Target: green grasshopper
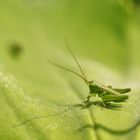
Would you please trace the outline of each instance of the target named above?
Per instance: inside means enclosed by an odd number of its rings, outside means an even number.
[[[73,53],[66,40],[65,41],[66,45],[70,52],[72,56],[79,68],[81,72],[81,74],[78,73],[70,69],[63,66],[50,61],[47,61],[50,63],[58,67],[75,74],[83,80],[84,80],[84,81],[89,88],[89,95],[87,96],[87,100],[83,103],[86,103],[83,105],[87,105],[90,104],[90,98],[94,96],[94,97],[97,96],[101,98],[103,102],[102,101],[103,105],[104,106],[108,105],[112,102],[120,102],[118,103],[124,102],[128,99],[128,95],[123,95],[123,94],[131,91],[131,89],[130,88],[126,88],[122,89],[113,88],[110,86],[105,86],[96,81],[92,80],[94,81],[88,81],[87,78],[84,73],[77,59]],[[59,114],[56,114],[48,116],[44,115],[45,116],[40,116],[34,117],[23,122],[19,124],[12,126],[13,128],[18,126],[23,125],[30,121],[41,118],[48,117],[56,116],[61,114],[62,113],[57,113]],[[63,111],[64,112],[67,110]]]
[[[96,81],[92,80],[93,81],[88,81],[87,78],[84,73],[80,65],[80,64],[72,51],[67,41],[65,40],[66,45],[69,51],[79,68],[81,72],[81,74],[78,73],[70,69],[63,66],[50,61],[48,62],[60,68],[65,69],[65,70],[73,73],[80,77],[86,84],[89,88],[89,95],[87,96],[87,100],[83,103],[89,103],[91,97],[93,97],[97,96],[101,98],[103,102],[103,106],[105,106],[111,103],[112,102],[119,102],[117,103],[125,102],[129,97],[130,96],[126,95],[123,94],[127,93],[131,91],[131,88],[126,88],[122,89],[116,88],[112,88],[111,86],[107,86],[103,85]]]

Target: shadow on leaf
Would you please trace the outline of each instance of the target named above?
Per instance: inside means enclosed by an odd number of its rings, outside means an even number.
[[[114,130],[112,129],[97,123],[96,122],[94,126],[92,125],[86,125],[79,129],[77,130],[81,132],[82,131],[89,128],[89,129],[93,129],[97,131],[97,130],[101,129],[113,135],[124,135],[129,133],[135,130],[140,124],[140,119],[135,125],[127,129],[123,130]]]

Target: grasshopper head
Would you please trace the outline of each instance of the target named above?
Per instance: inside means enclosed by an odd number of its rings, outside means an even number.
[[[96,96],[96,95],[98,92],[98,87],[95,83],[94,85],[94,81],[89,81],[89,90],[90,94],[94,95],[92,96]]]
[[[90,84],[93,85],[94,83],[93,79],[92,81],[88,81],[89,86]]]

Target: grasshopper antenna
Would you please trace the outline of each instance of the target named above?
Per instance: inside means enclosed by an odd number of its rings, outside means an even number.
[[[89,83],[86,76],[85,75],[82,69],[82,67],[81,67],[79,62],[78,61],[78,60],[71,49],[66,39],[64,38],[65,43],[70,53],[78,66],[85,80],[86,84],[88,84]]]
[[[63,69],[70,72],[75,74],[84,80],[87,85],[88,83],[88,81],[82,76],[78,73],[72,70],[61,65],[55,63],[49,60],[48,61],[49,63]]]

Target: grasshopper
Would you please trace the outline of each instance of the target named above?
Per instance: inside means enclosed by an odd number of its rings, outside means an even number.
[[[86,84],[89,88],[89,95],[87,97],[86,101],[84,101],[84,103],[88,103],[90,102],[90,98],[93,97],[97,96],[101,98],[102,100],[103,106],[105,106],[111,103],[112,102],[119,102],[117,103],[125,102],[129,97],[130,96],[126,95],[123,94],[127,93],[131,91],[131,88],[122,88],[124,89],[116,88],[112,88],[112,86],[106,86],[94,80],[91,81],[87,80],[87,78],[84,72],[83,71],[81,66],[78,60],[72,51],[66,39],[64,39],[67,47],[71,55],[75,61],[77,65],[78,66],[81,73],[81,74],[78,73],[72,70],[61,65],[55,63],[51,61],[47,61],[50,63],[58,67],[75,74],[81,78]]]
[[[48,62],[58,67],[75,74],[83,80],[89,88],[89,95],[88,95],[86,100],[84,101],[85,105],[84,103],[85,106],[89,104],[90,104],[90,98],[93,97],[97,96],[101,98],[102,99],[102,103],[104,104],[102,104],[105,108],[105,106],[110,104],[112,102],[120,102],[118,103],[124,102],[128,99],[128,95],[122,95],[131,91],[131,88],[126,88],[122,89],[116,88],[112,88],[112,86],[107,86],[103,85],[98,82],[94,80],[90,81],[87,80],[87,78],[84,73],[80,65],[80,64],[70,48],[68,43],[65,38],[65,41],[66,45],[70,52],[72,56],[79,68],[81,72],[81,74],[78,73],[70,69],[58,64],[48,60]],[[34,117],[23,122],[19,124],[11,126],[13,127],[13,128],[18,126],[23,125],[30,121],[41,118],[48,117],[56,116],[61,114],[62,112],[60,113],[48,116],[44,115],[45,116],[40,116]],[[68,110],[64,110],[63,112],[64,112]],[[81,107],[81,104],[80,105]]]

